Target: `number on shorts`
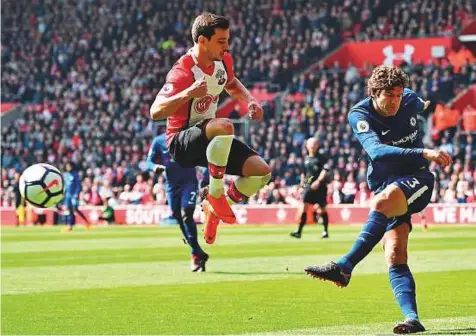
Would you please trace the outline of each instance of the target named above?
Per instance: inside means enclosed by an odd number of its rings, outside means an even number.
[[[416,178],[412,178],[414,179],[402,182],[405,185],[409,188],[411,189],[416,188],[414,187],[420,184],[420,183]]]
[[[191,195],[189,203],[192,204],[196,202],[196,197],[197,193],[196,191],[192,191],[191,193],[190,191],[190,195]]]

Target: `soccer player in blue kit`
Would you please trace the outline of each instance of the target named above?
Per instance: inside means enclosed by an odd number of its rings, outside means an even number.
[[[348,115],[348,120],[356,137],[368,155],[369,165],[367,176],[369,187],[375,194],[370,205],[370,211],[367,222],[363,227],[350,251],[339,260],[322,266],[308,266],[304,271],[313,277],[334,282],[338,287],[345,287],[349,284],[353,268],[369,254],[375,245],[383,238],[383,246],[389,270],[390,283],[395,297],[405,318],[404,322],[398,323],[392,331],[398,335],[426,331],[418,319],[414,279],[407,263],[407,247],[408,237],[411,230],[411,215],[421,211],[429,204],[434,184],[434,175],[428,170],[431,160],[444,168],[452,163],[451,156],[441,150],[424,149],[417,121],[417,114],[427,108],[430,102],[421,100],[414,91],[405,88],[409,85],[409,78],[400,68],[391,66],[380,66],[374,69],[368,82],[367,92],[369,96],[352,107]]]
[[[164,133],[154,138],[147,157],[147,169],[161,175],[165,170],[167,199],[173,216],[178,222],[181,230],[186,241],[191,247],[191,270],[194,272],[206,272],[206,266],[209,256],[203,251],[198,242],[197,235],[197,228],[193,216],[196,205],[196,199],[198,192],[198,181],[196,168],[183,168],[171,158],[166,143],[166,135]]]
[[[72,162],[67,162],[65,168],[64,179],[65,183],[64,190],[64,198],[60,204],[68,210],[68,215],[66,215],[66,221],[67,227],[62,231],[71,231],[76,223],[76,218],[75,213],[77,213],[82,217],[86,224],[86,228],[89,229],[91,225],[87,218],[79,209],[79,196],[82,189],[78,165]]]

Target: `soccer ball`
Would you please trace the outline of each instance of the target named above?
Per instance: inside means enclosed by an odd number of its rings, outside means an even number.
[[[22,174],[19,181],[19,189],[23,198],[36,207],[45,208],[53,207],[62,200],[63,196],[64,179],[62,174],[58,169],[51,165],[43,163],[39,163],[28,167]]]

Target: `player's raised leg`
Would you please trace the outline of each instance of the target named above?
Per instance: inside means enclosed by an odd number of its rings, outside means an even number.
[[[230,174],[241,176],[232,183],[227,191],[227,203],[231,205],[237,203],[245,202],[249,197],[255,193],[267,183],[271,177],[271,169],[265,161],[255,152],[242,142],[235,139],[232,145],[230,159],[226,172]],[[219,223],[218,217],[214,215],[207,203],[203,202],[203,208],[205,215],[205,227],[204,232],[207,243],[211,244],[215,241],[216,235],[216,230]]]
[[[375,196],[371,202],[371,210],[367,222],[363,227],[350,251],[335,263],[333,262],[323,266],[309,266],[304,270],[313,277],[334,282],[338,286],[343,287],[347,286],[350,281],[351,273],[355,266],[369,254],[377,243],[381,240],[385,233],[387,226],[388,218],[400,216],[407,212],[407,201],[404,192],[397,186],[392,184],[388,186],[379,194]]]
[[[405,321],[396,325],[394,329],[394,333],[401,334],[419,332],[425,331],[425,329],[419,321],[416,299],[416,287],[414,279],[407,263],[408,259],[407,251],[409,232],[410,234],[410,225],[407,219],[399,225],[385,234],[382,243],[385,253],[385,257],[389,270],[389,278],[394,296],[403,314]]]
[[[207,199],[217,217],[227,223],[234,223],[236,219],[233,212],[226,199],[223,181],[234,136],[234,126],[230,120],[220,118],[210,120],[207,124],[205,130],[206,137],[209,141],[206,152],[210,177],[209,189]]]
[[[80,210],[79,209],[79,194],[78,194],[74,196],[73,201],[73,210],[74,212],[79,214],[82,219],[84,220],[85,224],[85,228],[88,230],[90,230],[92,226],[90,222],[84,213]]]
[[[232,183],[227,191],[227,199],[229,204],[233,204],[240,203],[245,201],[268,183],[271,177],[271,169],[264,159],[257,155],[252,155],[247,158],[242,167],[242,176],[239,177]],[[241,150],[237,147],[237,155]]]

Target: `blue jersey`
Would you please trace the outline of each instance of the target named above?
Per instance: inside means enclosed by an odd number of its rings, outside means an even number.
[[[415,92],[409,89],[405,89],[399,110],[395,116],[383,117],[375,111],[370,97],[363,100],[352,107],[348,115],[348,120],[356,137],[365,150],[369,158],[369,166],[367,174],[368,183],[371,190],[375,191],[401,177],[428,171],[429,162],[423,156],[423,150],[422,135],[417,122],[417,114],[423,110],[424,102]]]
[[[166,145],[166,137],[164,133],[154,138],[147,157],[147,169],[152,171],[155,164],[160,164],[166,167],[165,171],[167,182],[171,184],[192,182],[197,183],[196,168],[185,168],[176,163],[170,155],[168,148]]]
[[[79,171],[75,170],[72,170],[72,171],[64,173],[64,182],[65,180],[64,192],[66,196],[73,196],[78,195],[81,191],[81,182],[79,174]]]

